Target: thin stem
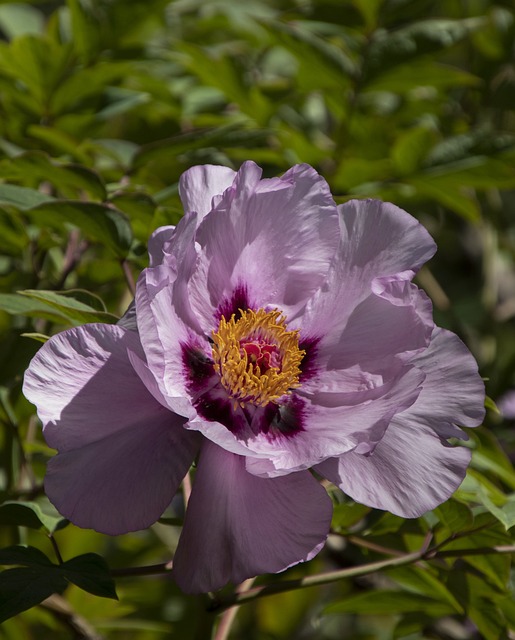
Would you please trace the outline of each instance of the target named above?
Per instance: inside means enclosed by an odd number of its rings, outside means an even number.
[[[94,628],[83,618],[77,614],[63,597],[57,594],[53,594],[39,605],[51,613],[58,621],[71,630],[74,638],[80,638],[84,640],[102,640],[102,636],[98,634]]]
[[[396,556],[400,556],[405,555],[403,551],[391,548],[386,547],[379,545],[357,536],[349,535],[351,536],[345,536],[346,540],[353,545],[368,549],[375,552],[387,555]]]
[[[62,557],[56,541],[53,535],[54,534],[49,533],[48,536],[50,540],[57,558],[59,564],[63,564],[63,559]]]
[[[187,507],[192,490],[192,484],[189,469],[182,482],[182,486],[184,503],[185,508]]]
[[[453,540],[449,539],[429,549],[433,533],[429,531],[420,550],[391,558],[362,565],[324,573],[316,574],[295,580],[283,581],[251,588],[246,580],[237,591],[225,599],[219,599],[215,596],[208,605],[210,612],[222,612],[262,597],[299,589],[327,584],[344,579],[366,575],[387,569],[403,566],[421,561],[428,561],[441,558],[464,557],[471,555],[498,554],[515,554],[515,545],[503,545],[491,547],[471,548],[441,551],[442,544],[450,544]],[[111,576],[116,577],[126,577],[165,574],[170,572],[172,562],[161,564],[134,568],[111,570]],[[228,617],[225,625],[230,629],[236,611]],[[214,640],[225,640],[226,636],[215,636]]]
[[[133,296],[135,296],[136,292],[136,286],[134,278],[131,270],[130,265],[127,260],[123,259],[121,262],[122,269],[124,274],[127,285]]]
[[[171,563],[163,563],[159,564],[138,567],[115,569],[111,569],[110,573],[113,578],[128,577],[151,575],[157,575],[169,573],[171,569]]]
[[[222,615],[213,640],[228,640],[231,629],[240,606],[233,606],[224,611]],[[243,582],[236,588],[235,592],[240,594],[248,591],[254,582],[256,578],[250,578]]]
[[[325,573],[312,575],[296,580],[284,581],[256,587],[243,593],[235,593],[224,600],[220,600],[212,606],[214,611],[221,611],[233,606],[243,604],[259,598],[298,589],[327,584],[343,579],[365,575],[379,571],[383,569],[406,565],[418,561],[424,557],[425,549],[398,557],[392,558],[363,565]]]

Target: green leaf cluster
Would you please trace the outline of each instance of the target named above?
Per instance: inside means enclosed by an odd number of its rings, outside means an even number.
[[[147,264],[146,242],[156,227],[177,224],[183,214],[177,188],[181,173],[194,164],[211,163],[237,167],[245,160],[258,161],[267,177],[277,175],[299,161],[313,165],[327,180],[338,204],[353,198],[378,197],[404,207],[427,227],[439,246],[438,254],[416,278],[432,299],[436,323],[458,333],[477,357],[491,399],[484,428],[469,433],[473,456],[469,473],[453,499],[417,520],[409,521],[357,505],[329,486],[335,505],[332,532],[325,550],[316,559],[283,575],[260,577],[258,584],[271,584],[392,559],[427,548],[418,560],[310,589],[303,588],[248,602],[239,611],[229,638],[250,640],[376,638],[467,640],[509,638],[515,635],[514,585],[512,563],[515,518],[514,423],[495,410],[496,401],[515,384],[515,61],[515,7],[506,0],[314,0],[308,2],[281,0],[37,0],[0,3],[0,565],[0,640],[63,639],[83,632],[116,640],[209,639],[218,621],[199,600],[184,596],[169,579],[118,577],[116,602],[112,576],[138,566],[163,567],[173,556],[183,513],[178,499],[151,530],[114,539],[69,525],[44,498],[43,474],[53,452],[45,445],[34,410],[20,393],[23,373],[40,344],[58,331],[90,322],[116,323],[131,303],[135,279]]]

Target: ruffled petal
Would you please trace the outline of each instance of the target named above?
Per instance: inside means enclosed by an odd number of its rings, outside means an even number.
[[[228,582],[239,583],[245,579],[259,574],[279,572],[294,564],[311,559],[322,547],[329,531],[332,509],[331,501],[322,486],[307,471],[273,479],[263,479],[247,474],[243,459],[205,440],[201,454],[183,529],[173,564],[173,576],[182,590],[189,593],[207,592],[221,588]]]
[[[381,376],[377,376],[371,388],[358,391],[342,391],[350,386],[349,381],[337,372],[330,372],[337,376],[332,382],[327,375],[327,384],[320,387],[316,392],[301,394],[299,390],[281,406],[276,417],[270,421],[268,430],[263,426],[260,433],[252,439],[247,439],[246,444],[256,455],[247,459],[247,470],[253,474],[265,477],[272,477],[313,466],[328,458],[350,451],[370,453],[381,440],[393,417],[413,404],[418,397],[424,378],[423,372],[413,367],[402,367],[386,382],[380,383]]]
[[[148,248],[150,263],[150,267],[156,267],[163,263],[163,261],[167,253],[167,247],[172,240],[175,234],[175,226],[162,226],[155,230],[150,237],[148,243]]]
[[[204,217],[216,204],[213,199],[221,196],[232,184],[237,173],[229,168],[224,166],[206,165],[200,165],[191,168],[181,175],[179,183],[179,192],[185,212],[196,212],[200,218]]]
[[[274,306],[291,315],[303,305],[324,280],[338,243],[338,229],[337,210],[326,182],[310,167],[303,165],[294,167],[279,179],[261,180],[261,171],[254,163],[248,162],[241,167],[231,188],[226,191],[214,211],[204,218],[197,231],[196,239],[200,246],[198,263],[189,283],[189,292],[192,305],[204,330],[208,332],[217,327],[222,307],[227,307],[227,301],[233,300],[235,291],[245,290],[249,305],[256,307]]]
[[[362,301],[369,297],[379,279],[402,282],[411,279],[422,264],[432,257],[436,249],[436,245],[426,230],[410,215],[392,204],[373,200],[353,200],[339,207],[341,239],[336,258],[329,272],[325,283],[309,303],[301,322],[304,335],[313,337],[341,331],[351,314]]]
[[[408,280],[388,278],[388,282],[375,280],[373,284],[373,293],[358,304],[342,327],[334,327],[321,337],[317,344],[316,362],[319,369],[346,369],[357,365],[369,368],[375,363],[380,367],[386,358],[399,357],[410,360],[416,351],[425,350],[429,344],[434,325],[432,314],[432,305],[427,295]],[[316,378],[312,379],[311,384],[316,385]],[[336,323],[332,317],[329,322]]]
[[[475,427],[482,423],[485,413],[484,403],[485,393],[484,384],[478,372],[477,364],[470,352],[460,339],[451,332],[437,327],[433,333],[431,342],[428,348],[413,358],[412,363],[426,374],[421,393],[415,403],[395,419],[406,424],[423,425],[430,427],[435,433],[444,438],[454,437],[468,439],[467,435],[455,425]]]
[[[47,495],[61,513],[77,525],[112,534],[116,534],[147,527],[159,517],[173,496],[198,450],[199,437],[183,428],[185,420],[167,410],[152,397],[131,365],[128,352],[133,352],[144,358],[137,334],[114,325],[92,324],[62,332],[49,340],[34,357],[25,376],[24,393],[37,407],[47,443],[60,452],[49,462],[45,484]]]
[[[174,288],[173,274],[156,273],[155,269],[146,269],[141,274],[137,284],[136,299],[137,318],[140,335],[148,366],[154,377],[160,392],[167,402],[170,409],[180,414],[192,418],[195,412],[189,399],[190,394],[188,387],[190,372],[184,357],[185,351],[203,353],[208,346],[207,340],[184,322],[183,317],[189,314],[188,302],[184,295],[184,290]]]
[[[371,455],[364,455],[354,452],[344,454],[338,458],[332,458],[316,466],[316,471],[338,486],[356,501],[375,508],[386,510],[402,517],[415,518],[434,508],[449,498],[462,482],[471,456],[471,451],[463,447],[451,447],[426,426],[395,422],[389,428]]]

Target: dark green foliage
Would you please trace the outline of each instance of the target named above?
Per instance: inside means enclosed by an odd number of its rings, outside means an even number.
[[[76,619],[86,620],[104,636],[115,640],[208,639],[215,618],[203,600],[181,595],[170,579],[122,577],[125,568],[166,564],[173,556],[182,515],[170,509],[151,530],[114,539],[70,526],[46,501],[42,484],[47,461],[53,452],[44,444],[33,409],[20,393],[23,373],[42,340],[59,330],[89,322],[116,322],[130,304],[134,280],[147,263],[145,243],[154,228],[180,220],[179,176],[194,163],[219,163],[235,167],[248,158],[260,163],[268,177],[279,174],[298,161],[311,164],[325,176],[339,203],[354,197],[378,197],[401,205],[423,222],[436,240],[440,251],[417,277],[432,299],[437,323],[458,333],[477,357],[490,397],[486,427],[470,433],[473,461],[466,480],[452,499],[416,521],[408,521],[355,504],[334,489],[333,535],[318,558],[283,575],[258,578],[263,585],[392,558],[392,563],[379,572],[345,578],[324,587],[295,590],[247,603],[240,609],[230,637],[252,640],[290,639],[441,638],[452,640],[504,639],[515,635],[514,585],[511,562],[515,541],[514,425],[495,412],[495,402],[515,381],[515,7],[505,0],[314,0],[307,2],[280,0],[52,0],[0,3],[0,499],[0,620],[0,639],[12,640],[66,639],[77,633]],[[68,613],[40,603],[53,594],[63,594]],[[402,565],[395,560],[421,550],[418,559]],[[112,578],[119,568],[118,604]],[[55,544],[66,561],[54,564]]]

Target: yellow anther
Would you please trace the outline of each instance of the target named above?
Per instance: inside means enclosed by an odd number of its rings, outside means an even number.
[[[295,388],[299,386],[300,364],[305,354],[299,347],[299,331],[288,331],[285,317],[277,310],[268,312],[263,309],[242,311],[238,320],[234,313],[229,321],[222,317],[217,331],[213,333],[213,346],[212,351],[215,371],[220,375],[222,384],[237,404],[243,406],[248,403],[258,406],[263,406],[275,401]]]

